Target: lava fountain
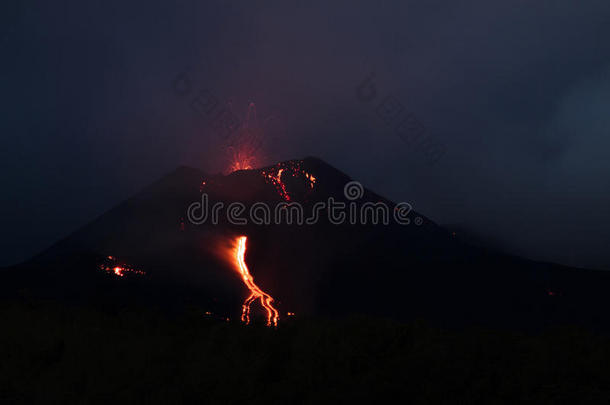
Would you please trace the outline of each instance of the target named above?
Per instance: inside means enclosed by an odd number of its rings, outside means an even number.
[[[252,303],[259,300],[267,315],[267,326],[277,326],[279,319],[279,314],[277,310],[273,305],[273,298],[269,295],[261,290],[254,282],[252,275],[251,275],[245,262],[245,257],[247,236],[241,236],[236,239],[236,245],[234,249],[234,260],[245,284],[249,290],[250,294],[243,303],[241,320],[248,325],[250,322],[250,312]]]
[[[228,174],[240,170],[247,170],[255,168],[259,163],[261,159],[261,151],[264,135],[263,128],[258,121],[255,104],[251,102],[248,107],[247,115],[245,119],[238,128],[231,131],[232,135],[227,150],[229,161]]]

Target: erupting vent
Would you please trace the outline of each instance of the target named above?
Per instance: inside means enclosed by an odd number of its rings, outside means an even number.
[[[228,173],[240,170],[247,170],[252,169],[260,164],[261,150],[263,143],[263,127],[259,124],[255,105],[252,101],[248,107],[246,118],[237,129],[233,130],[229,127],[225,128],[231,134],[230,143],[227,148],[229,164],[228,169]],[[233,108],[229,105],[229,109]]]
[[[234,148],[230,148],[229,150],[231,154],[230,159],[229,173],[240,170],[246,170],[253,169],[256,163],[256,159],[255,154],[251,151],[246,152],[242,151],[235,150]]]

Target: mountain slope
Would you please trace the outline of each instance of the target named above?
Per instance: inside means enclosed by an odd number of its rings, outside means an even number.
[[[382,203],[394,210],[395,204],[367,189],[362,189],[359,198],[349,197],[344,188],[352,179],[317,158],[280,162],[262,169],[237,171],[226,176],[210,176],[192,168],[179,168],[85,226],[30,261],[5,272],[4,294],[27,289],[29,294],[101,302],[147,302],[163,306],[195,304],[223,317],[239,317],[242,300],[249,294],[236,269],[231,246],[237,236],[248,236],[246,259],[257,284],[274,298],[281,314],[340,316],[351,313],[369,313],[400,318],[428,318],[451,324],[479,323],[534,326],[552,322],[580,322],[599,325],[608,324],[606,292],[610,282],[606,273],[573,269],[531,261],[468,245],[417,212],[408,212],[409,225],[389,221],[388,225],[333,223],[324,210],[315,224],[254,224],[251,219],[246,225],[231,223],[225,215],[229,203],[244,203],[246,217],[254,204],[267,204],[273,214],[284,202],[299,203],[308,217],[317,202],[328,202],[329,198],[361,210],[364,203]],[[188,220],[187,209],[194,203],[201,201],[204,194],[210,206],[222,202],[224,207],[216,224],[210,219],[197,225]],[[129,274],[121,278],[102,270],[108,256],[147,274],[143,275]]]

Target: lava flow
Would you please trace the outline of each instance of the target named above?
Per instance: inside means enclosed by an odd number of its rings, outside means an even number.
[[[273,185],[276,189],[280,197],[286,201],[290,202],[292,198],[287,189],[286,184],[283,180],[282,176],[285,174],[295,177],[304,177],[310,191],[313,189],[317,179],[311,174],[305,171],[302,167],[302,161],[290,161],[288,162],[283,162],[279,163],[267,170],[262,170],[261,173],[265,180]]]
[[[277,326],[279,319],[279,314],[272,304],[274,300],[271,296],[262,291],[254,282],[253,278],[251,275],[245,262],[245,257],[247,237],[245,236],[239,236],[236,241],[236,246],[234,250],[234,258],[238,269],[246,286],[250,290],[250,294],[243,303],[241,320],[247,324],[250,323],[250,305],[258,299],[266,312],[267,316],[267,326]]]

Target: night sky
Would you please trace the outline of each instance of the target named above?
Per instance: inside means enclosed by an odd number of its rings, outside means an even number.
[[[0,7],[2,175],[0,265],[10,265],[31,257],[178,166],[187,164],[213,174],[227,169],[226,142],[214,132],[210,121],[195,112],[190,103],[194,92],[207,89],[242,117],[253,100],[266,129],[260,154],[261,164],[316,155],[380,194],[397,201],[406,201],[439,224],[456,225],[482,235],[512,253],[571,265],[610,269],[610,29],[610,1],[595,1],[332,1],[309,2],[203,1],[4,1]],[[395,125],[406,115],[424,127],[427,139],[445,152],[438,160],[399,136]],[[364,98],[358,88],[371,73],[376,97]],[[189,77],[189,95],[176,92],[176,77]],[[386,100],[398,115],[378,107]]]

